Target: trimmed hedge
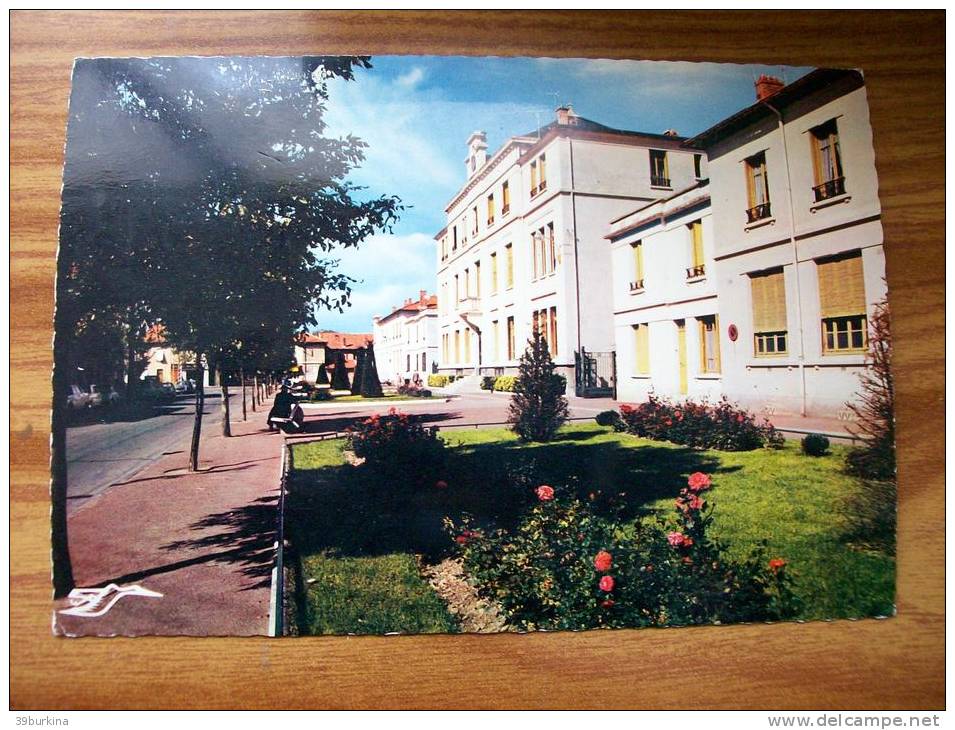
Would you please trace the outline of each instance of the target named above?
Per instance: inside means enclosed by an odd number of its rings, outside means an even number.
[[[829,451],[830,442],[828,438],[820,434],[810,433],[801,440],[802,452],[808,456],[818,457],[823,456]]]
[[[482,390],[493,391],[497,376],[483,376],[481,382],[480,386]]]
[[[493,391],[506,392],[513,392],[515,383],[517,379],[517,376],[507,375],[503,375],[496,378],[493,387]]]
[[[444,387],[448,385],[450,381],[447,375],[437,374],[429,374],[427,383],[431,387]]]

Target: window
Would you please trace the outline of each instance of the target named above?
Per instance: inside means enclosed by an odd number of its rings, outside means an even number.
[[[411,356],[409,352],[406,356],[406,371],[411,371]]]
[[[497,252],[490,254],[491,270],[491,293],[496,294],[498,290],[498,283]]]
[[[466,328],[463,332],[464,350],[464,362],[471,362],[471,330]]]
[[[630,283],[630,292],[642,292],[644,288],[644,271],[643,248],[642,241],[638,241],[632,244],[633,266],[634,278]]]
[[[774,270],[750,274],[754,335],[754,354],[758,357],[785,355],[788,351],[785,280],[783,270],[779,268]]]
[[[461,297],[460,298],[459,275],[455,273],[454,278],[454,302],[456,303],[460,301]]]
[[[539,158],[538,165],[539,175],[538,192],[545,190],[547,182],[546,177],[546,158],[543,153]]]
[[[771,212],[765,154],[761,152],[745,160],[747,191],[748,199],[747,220],[749,224],[771,216]]]
[[[860,251],[849,255],[845,255],[817,262],[822,330],[822,344],[823,354],[851,352],[863,352],[867,345],[867,321],[862,259]]]
[[[532,313],[532,327],[534,332],[539,332],[547,345],[550,355],[555,357],[557,350],[557,338],[556,307],[551,307],[550,310],[546,309],[537,310]]]
[[[537,191],[537,185],[538,177],[537,164],[536,160],[531,162],[530,169],[530,195],[532,196],[536,195]]]
[[[443,333],[442,336],[442,362],[447,363],[449,359],[449,337],[447,333]]]
[[[500,356],[499,339],[499,321],[495,319],[492,323],[491,331],[493,356],[496,362]]]
[[[686,269],[686,273],[687,279],[699,279],[705,275],[705,265],[703,245],[702,221],[694,221],[688,225],[690,233],[691,255],[691,266]]]
[[[507,354],[508,360],[515,360],[515,331],[514,316],[507,318],[506,324],[507,330]]]
[[[665,150],[650,150],[650,183],[652,187],[670,187],[667,154]]]
[[[697,153],[693,155],[694,167],[694,175],[697,180],[703,179],[702,168],[702,154]]]
[[[700,367],[700,372],[706,374],[720,373],[721,369],[718,320],[718,315],[710,315],[698,318],[699,328],[700,354],[701,358]]]
[[[471,285],[470,269],[465,267],[464,272],[464,292],[461,300],[467,299],[470,295]]]
[[[453,237],[453,249],[451,250],[456,250],[458,246],[458,232],[456,224],[452,229]]]
[[[494,223],[495,217],[495,212],[494,197],[493,193],[488,196],[487,201],[487,225],[490,226]]]
[[[813,190],[816,202],[844,194],[845,190],[837,125],[835,119],[811,130],[811,135],[815,184]]]
[[[455,330],[454,335],[454,363],[461,363],[461,341],[460,343],[461,334],[460,330]]]
[[[557,311],[556,307],[550,307],[550,333],[549,342],[551,350],[550,351],[552,356],[556,357],[558,351],[557,328]]]
[[[475,235],[479,232],[478,217],[478,207],[474,206],[472,209],[472,219],[473,217],[472,226],[472,234]]]
[[[531,243],[532,251],[532,278],[537,279],[550,274],[556,270],[556,247],[553,222],[532,233]]]
[[[421,364],[420,365],[420,371],[427,371],[427,353],[423,352],[420,359]]]
[[[650,372],[649,355],[649,328],[647,323],[633,325],[635,348],[635,373],[638,375],[648,375]]]
[[[501,212],[502,216],[506,216],[509,213],[510,207],[509,184],[508,181],[504,181],[502,187],[502,208]]]
[[[475,285],[475,296],[480,298],[481,294],[480,263],[481,262],[477,261],[474,263]]]
[[[505,264],[506,272],[506,288],[510,290],[513,286],[514,275],[513,256],[513,249],[512,244],[506,244],[505,251],[506,260]]]

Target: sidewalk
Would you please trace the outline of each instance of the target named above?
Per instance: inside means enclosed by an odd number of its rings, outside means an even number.
[[[233,438],[224,438],[218,429],[203,439],[200,451],[200,472],[187,472],[187,451],[166,455],[129,480],[98,495],[69,516],[69,542],[75,580],[78,587],[136,584],[163,597],[125,596],[101,617],[84,617],[55,614],[55,631],[70,635],[265,635],[267,631],[283,435],[264,431],[261,416],[247,422],[233,422]],[[58,601],[55,610],[69,607],[67,601]]]

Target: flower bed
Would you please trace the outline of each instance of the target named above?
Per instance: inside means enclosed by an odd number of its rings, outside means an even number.
[[[679,404],[651,394],[646,402],[633,406],[621,404],[620,415],[626,431],[634,435],[702,449],[716,449],[726,451],[747,451],[765,446],[778,447],[785,441],[779,432],[765,419],[761,422],[752,414],[732,404],[724,398],[714,405],[688,400]]]

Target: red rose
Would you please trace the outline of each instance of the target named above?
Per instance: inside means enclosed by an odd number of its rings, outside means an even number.
[[[707,489],[711,486],[711,480],[709,476],[701,472],[695,472],[688,477],[688,485],[691,490],[695,492],[703,491]]]
[[[606,599],[601,602],[601,606],[604,608],[611,608],[615,603],[613,599],[607,598],[609,599]]]
[[[439,480],[435,483],[435,487],[439,489],[446,489],[448,486],[447,482],[443,480]]]
[[[668,418],[667,420],[666,418],[665,425],[668,426],[672,426],[672,420]]]
[[[466,544],[468,541],[468,537],[463,534],[456,536],[455,541],[459,544]]]
[[[554,492],[553,488],[547,485],[541,485],[535,490],[537,496],[540,501],[549,501],[553,500],[554,496]]]
[[[608,571],[612,565],[612,555],[606,551],[599,551],[594,560],[594,566],[597,571],[602,572]]]
[[[599,589],[605,592],[609,592],[613,590],[615,584],[613,576],[606,575],[601,578],[599,582]]]
[[[688,503],[688,508],[696,510],[700,510],[705,506],[705,502],[699,495],[695,495]]]
[[[744,416],[741,414],[737,416],[737,420],[740,424],[741,423],[744,421]]]
[[[773,573],[777,573],[781,569],[787,564],[787,560],[780,558],[774,558],[769,561],[769,567]]]
[[[693,545],[693,541],[692,538],[679,532],[670,532],[667,536],[667,540],[671,547],[689,547]]]

